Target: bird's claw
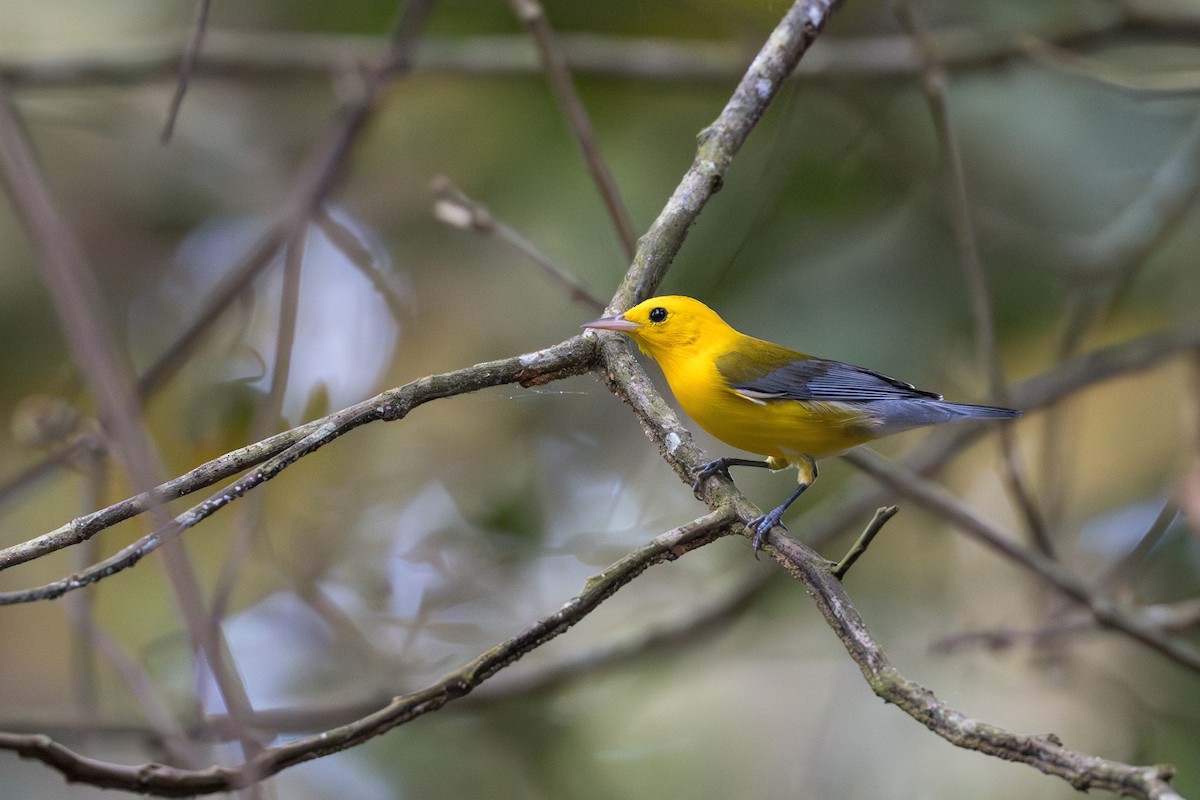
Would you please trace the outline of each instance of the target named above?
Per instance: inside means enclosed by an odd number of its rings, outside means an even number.
[[[755,531],[752,547],[756,557],[765,542],[766,536],[770,530],[777,526],[783,530],[788,530],[781,522],[783,509],[776,509],[769,513],[755,518],[746,524],[748,528]]]
[[[715,475],[723,475],[727,480],[732,480],[728,465],[725,459],[718,459],[701,465],[694,470],[694,481],[692,485],[693,492],[697,497],[701,497],[704,482],[709,478]]]

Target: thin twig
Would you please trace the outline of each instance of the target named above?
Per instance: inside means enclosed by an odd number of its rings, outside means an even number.
[[[583,154],[588,170],[598,190],[611,223],[616,233],[626,260],[632,259],[637,247],[637,236],[627,207],[622,198],[614,177],[603,156],[586,110],[575,89],[565,55],[547,18],[544,9],[537,0],[510,0],[514,13],[526,27],[537,46],[542,67],[569,127]]]
[[[864,554],[873,540],[883,527],[899,510],[898,506],[893,505],[879,508],[867,526],[844,557],[831,568],[831,573],[839,580],[843,580],[850,567]]]
[[[207,28],[207,20],[212,0],[198,0],[197,5],[196,18],[193,24],[191,33],[179,63],[176,87],[168,110],[167,119],[160,135],[161,142],[165,144],[170,141],[191,77],[197,63]]]
[[[573,275],[560,267],[531,242],[510,226],[499,220],[485,206],[469,197],[443,176],[436,176],[432,185],[435,201],[433,213],[437,220],[451,226],[491,235],[525,255],[533,261],[553,280],[567,289],[572,300],[583,302],[597,311],[602,311],[606,304]]]

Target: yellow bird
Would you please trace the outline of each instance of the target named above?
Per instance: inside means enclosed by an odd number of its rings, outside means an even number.
[[[1022,412],[1005,408],[945,402],[941,396],[861,367],[811,356],[738,332],[706,305],[687,296],[664,296],[648,299],[620,315],[593,320],[580,327],[623,332],[632,338],[642,352],[657,361],[682,409],[703,429],[733,447],[767,456],[765,461],[727,457],[707,463],[697,470],[694,488],[698,493],[703,482],[716,473],[729,477],[729,466],[752,466],[778,470],[792,465],[799,470],[799,486],[780,506],[751,522],[756,552],[768,532],[817,476],[816,459],[845,452],[868,441],[918,427],[963,419],[1006,419],[1020,416]]]

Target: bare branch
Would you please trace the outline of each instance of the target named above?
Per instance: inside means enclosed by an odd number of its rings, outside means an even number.
[[[192,79],[270,80],[328,76],[342,72],[348,63],[378,64],[379,37],[373,36],[209,29],[204,40],[204,57],[193,66]],[[1155,8],[1156,14],[1145,14],[1131,7],[1092,8],[1087,14],[1047,15],[1045,24],[1031,29],[978,32],[951,27],[926,33],[940,63],[953,69],[1027,58],[1030,38],[1063,46],[1085,45],[1133,31],[1151,35],[1196,37],[1200,29],[1183,9]],[[749,53],[739,43],[725,40],[702,41],[565,33],[557,35],[569,70],[575,74],[671,81],[726,81],[742,74]],[[186,49],[175,35],[102,44],[91,52],[47,55],[5,53],[0,58],[0,78],[16,88],[138,84],[175,78]],[[412,63],[417,73],[500,76],[539,74],[543,69],[527,35],[426,36]],[[824,37],[820,50],[798,67],[797,74],[809,78],[882,77],[920,74],[921,65],[906,34]]]

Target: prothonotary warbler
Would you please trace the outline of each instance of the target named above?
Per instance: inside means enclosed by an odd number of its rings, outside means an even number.
[[[726,457],[705,464],[696,471],[695,491],[713,474],[729,475],[729,466],[753,466],[779,470],[791,465],[799,470],[799,486],[780,506],[751,522],[756,552],[770,529],[779,524],[784,512],[816,478],[818,458],[842,453],[871,440],[917,427],[964,419],[1003,419],[1021,416],[1020,410],[947,402],[940,396],[867,369],[805,354],[738,332],[704,304],[687,296],[662,296],[648,299],[620,315],[584,323],[583,328],[618,331],[629,335],[643,352],[658,363],[681,407],[698,425],[730,446],[767,456],[765,461]]]

